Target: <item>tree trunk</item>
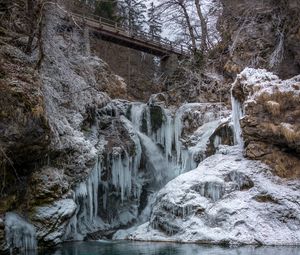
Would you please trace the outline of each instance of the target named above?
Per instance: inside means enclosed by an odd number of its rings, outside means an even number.
[[[201,28],[201,42],[200,49],[201,53],[204,53],[207,49],[208,48],[207,45],[208,32],[207,25],[206,21],[202,13],[200,4],[200,0],[195,0],[195,3],[198,15],[200,20]]]
[[[27,0],[27,13],[29,20],[29,36],[25,51],[27,54],[31,53],[32,49],[32,47],[34,36],[35,26],[34,21],[35,23],[34,14],[34,0]]]
[[[183,11],[187,24],[191,39],[192,43],[193,52],[196,53],[197,49],[196,40],[193,28],[191,24],[190,18],[185,5],[183,4],[185,3],[179,3],[179,4]]]

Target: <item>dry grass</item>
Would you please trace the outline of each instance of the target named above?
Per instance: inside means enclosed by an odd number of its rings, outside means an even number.
[[[265,106],[266,104],[267,109],[272,115],[276,116],[280,115],[280,108],[281,108],[279,103],[274,101],[266,101]]]
[[[289,143],[295,143],[300,141],[300,132],[297,132],[294,130],[292,125],[287,123],[281,123],[280,127],[280,131],[281,133]]]

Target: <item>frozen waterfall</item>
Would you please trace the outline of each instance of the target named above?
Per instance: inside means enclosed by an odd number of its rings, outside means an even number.
[[[147,157],[146,169],[154,175],[155,182],[158,183],[162,183],[164,179],[165,175],[167,175],[168,168],[164,157],[162,155],[159,148],[158,147],[149,137],[144,134],[140,132],[138,132],[138,134],[141,140],[141,142],[144,148],[144,152],[146,157]]]
[[[243,146],[242,130],[240,124],[240,120],[243,116],[243,112],[241,104],[231,93],[232,114],[233,127],[234,133],[234,143],[239,145],[242,146]]]
[[[67,240],[71,239],[76,240],[83,240],[86,233],[93,231],[100,227],[104,225],[103,221],[98,217],[98,191],[101,178],[101,162],[97,159],[96,163],[93,169],[88,178],[85,182],[81,182],[75,189],[74,196],[74,200],[77,206],[75,214],[72,218],[66,230],[65,239]]]
[[[67,228],[64,240],[83,240],[86,234],[116,227],[129,225],[146,217],[152,209],[153,200],[149,198],[165,184],[182,173],[197,167],[197,163],[205,159],[207,146],[212,143],[216,146],[221,143],[221,137],[217,136],[211,141],[211,137],[222,122],[228,119],[220,119],[220,115],[215,112],[206,104],[187,104],[182,106],[175,112],[157,105],[150,105],[134,102],[118,117],[134,145],[131,151],[121,143],[112,147],[110,152],[99,157],[87,180],[80,183],[74,189],[74,201],[78,207]],[[200,116],[190,131],[184,130],[193,120],[194,116]],[[195,131],[198,120],[202,125]],[[218,194],[213,193],[212,198],[218,197]]]
[[[27,222],[17,214],[12,212],[8,212],[5,216],[5,233],[7,245],[10,247],[12,253],[14,249],[19,249],[20,252],[25,252],[29,250],[35,250],[37,247],[36,235],[36,231],[34,226]]]
[[[182,114],[186,107],[181,107],[174,115],[170,110],[160,107],[161,113],[162,115],[161,126],[154,131],[153,126],[156,123],[152,123],[154,118],[151,114],[151,107],[143,103],[134,103],[131,105],[130,118],[132,123],[137,132],[143,133],[148,136],[148,139],[163,148],[163,153],[166,161],[161,165],[165,167],[164,172],[168,171],[169,180],[175,177],[185,171],[191,170],[192,168],[196,167],[196,163],[193,158],[193,152],[183,146],[181,141],[182,125]],[[142,137],[139,135],[141,139],[146,139],[146,137]],[[152,144],[148,142],[146,147]],[[151,151],[151,148],[147,149]]]

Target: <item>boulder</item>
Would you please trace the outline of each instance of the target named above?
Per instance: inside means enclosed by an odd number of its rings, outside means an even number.
[[[43,244],[43,246],[53,246],[63,241],[63,237],[66,231],[67,226],[71,218],[74,214],[76,209],[76,205],[73,199],[62,199],[54,202],[50,204],[35,207],[32,212],[31,219],[32,222],[36,228],[37,234],[37,238],[40,245]]]
[[[243,113],[244,117],[240,120],[245,146],[245,152],[247,157],[253,159],[259,159],[271,166],[275,174],[286,178],[300,177],[300,75],[288,80],[281,80],[275,75],[265,70],[246,68],[242,73],[238,75],[232,90],[233,95],[244,107]]]

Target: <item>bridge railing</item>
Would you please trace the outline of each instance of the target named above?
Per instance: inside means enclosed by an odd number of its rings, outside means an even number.
[[[141,41],[164,49],[168,51],[176,53],[182,55],[189,56],[190,53],[187,47],[175,43],[162,37],[153,35],[144,31],[135,31],[131,29],[123,24],[103,17],[92,14],[88,14],[78,11],[72,13],[74,15],[84,20],[89,20],[95,22],[103,28],[108,28],[112,32],[119,33],[124,35]]]

